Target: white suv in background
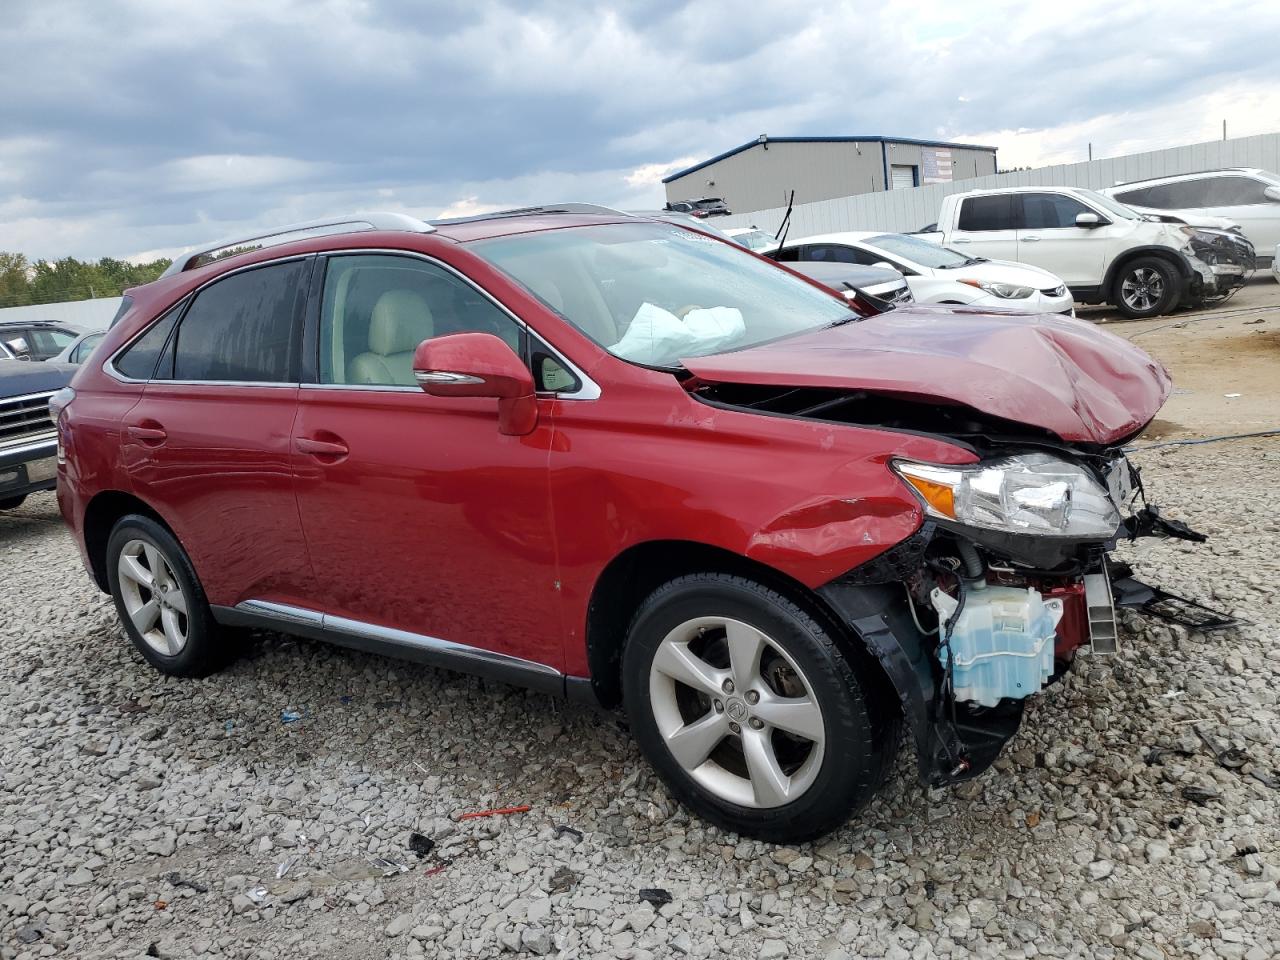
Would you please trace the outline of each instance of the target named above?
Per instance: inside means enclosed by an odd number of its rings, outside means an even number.
[[[1254,265],[1254,251],[1245,238],[1226,231],[1160,222],[1138,213],[1114,199],[1083,188],[1040,186],[985,189],[944,196],[935,232],[916,236],[934,240],[965,254],[1037,266],[1063,278],[1077,302],[1093,304],[1108,302],[1130,319],[1147,318],[1221,298],[1237,289]]]
[[[1073,313],[1073,298],[1061,278],[1036,267],[969,256],[910,235],[869,232],[839,232],[790,241],[781,249],[768,252],[763,255],[791,265],[809,262],[841,262],[893,268],[904,275],[915,302],[997,307],[1022,313]]]
[[[1098,191],[1142,212],[1188,214],[1224,218],[1237,227],[1254,246],[1258,256],[1259,266],[1264,266],[1271,260],[1280,241],[1280,175],[1256,168],[1231,168],[1131,182]]]

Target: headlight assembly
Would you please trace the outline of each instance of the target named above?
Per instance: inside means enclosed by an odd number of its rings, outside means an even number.
[[[893,467],[922,500],[929,515],[968,526],[1011,533],[1081,538],[1113,536],[1122,519],[1107,490],[1083,467],[1046,454],[1034,453],[962,466],[952,466],[896,461]]]
[[[980,289],[997,297],[1005,299],[1024,299],[1029,297],[1036,291],[1032,287],[1000,282],[995,282],[972,279],[962,279],[958,282]]]

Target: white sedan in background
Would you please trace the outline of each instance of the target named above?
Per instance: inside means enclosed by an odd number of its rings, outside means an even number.
[[[1030,314],[1051,312],[1073,315],[1073,297],[1061,279],[1045,270],[1025,264],[971,257],[912,235],[865,232],[840,232],[788,241],[782,249],[764,254],[780,262],[829,261],[893,267],[905,275],[914,300],[919,303],[944,303],[999,308]]]

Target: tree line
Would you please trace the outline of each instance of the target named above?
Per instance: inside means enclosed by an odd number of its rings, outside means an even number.
[[[108,257],[93,261],[83,261],[70,257],[32,264],[23,253],[0,252],[0,308],[119,296],[126,289],[156,280],[172,261],[162,258],[140,265]]]

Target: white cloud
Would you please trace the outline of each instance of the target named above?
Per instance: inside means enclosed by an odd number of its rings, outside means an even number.
[[[1198,0],[1089,0],[1053,6],[1008,0],[894,0],[872,7],[849,0],[779,0],[757,5],[725,0],[593,3],[586,0],[435,0],[428,15],[412,0],[230,0],[176,4],[171,0],[98,0],[93,4],[9,0],[0,59],[16,82],[0,106],[0,245],[41,257],[117,255],[171,249],[261,226],[363,208],[458,214],[538,202],[585,200],[636,210],[662,204],[661,176],[767,133],[773,135],[883,134],[996,143],[1004,167],[1084,159],[1089,141],[1099,157],[1216,137],[1225,115],[1231,136],[1280,127],[1274,67],[1280,8],[1273,0],[1240,0],[1228,13]]]

